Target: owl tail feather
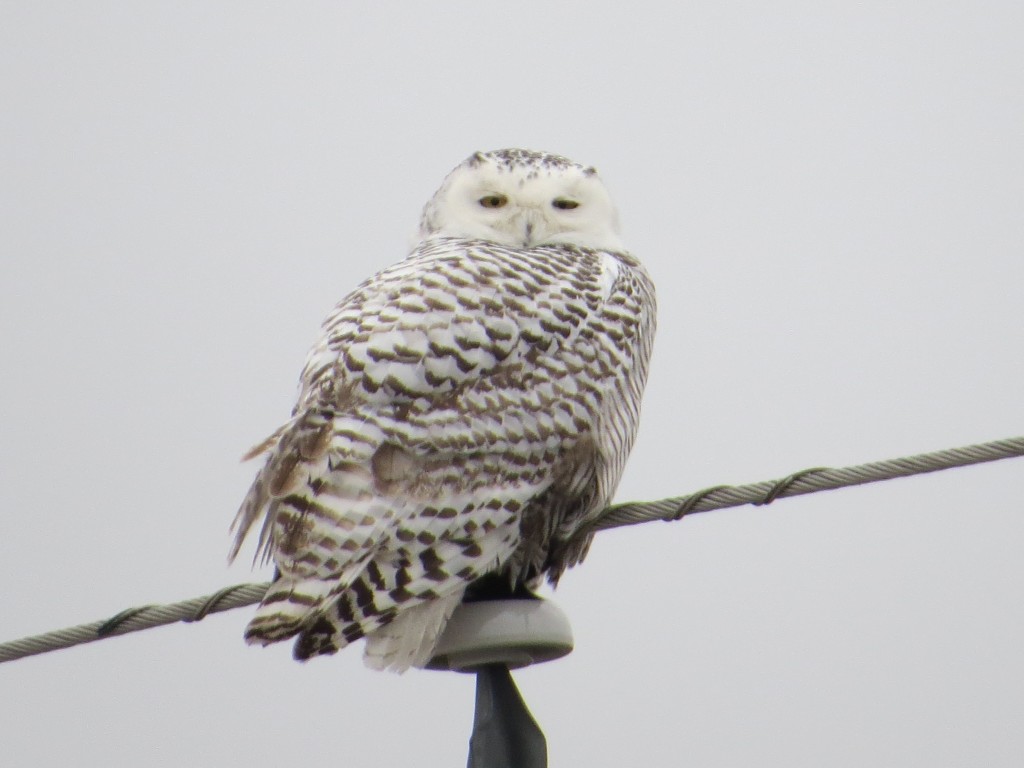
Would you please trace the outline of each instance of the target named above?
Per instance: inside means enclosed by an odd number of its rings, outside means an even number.
[[[280,577],[270,587],[246,629],[245,638],[249,644],[265,645],[286,639],[298,633],[332,596],[332,583],[318,579],[294,580]]]
[[[397,611],[393,607],[374,614],[346,620],[340,618],[336,606],[309,619],[299,629],[294,649],[294,657],[302,662],[318,655],[332,654],[358,639],[366,637],[364,661],[368,667],[401,673],[412,667],[423,667],[431,658],[440,636],[452,613],[461,601],[464,589],[452,594],[430,599]]]
[[[395,619],[381,628],[367,635],[363,662],[372,669],[385,670],[401,673],[412,667],[423,667],[429,662],[438,641],[453,612],[462,600],[464,590],[421,603],[399,613]]]

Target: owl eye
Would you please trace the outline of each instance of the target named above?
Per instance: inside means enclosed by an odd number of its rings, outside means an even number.
[[[553,200],[552,204],[554,208],[562,210],[571,210],[576,208],[580,205],[577,201],[563,198],[558,198]]]
[[[495,209],[505,206],[509,199],[504,195],[488,195],[479,199],[479,203],[482,207]]]

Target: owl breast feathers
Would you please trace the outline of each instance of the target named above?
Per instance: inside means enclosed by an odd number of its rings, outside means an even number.
[[[299,399],[291,419],[249,454],[267,457],[236,517],[232,558],[257,520],[263,518],[256,557],[272,558],[279,573],[246,630],[248,642],[266,644],[296,636],[295,658],[329,654],[365,636],[367,664],[399,671],[428,662],[444,625],[472,582],[496,574],[511,586],[536,584],[546,575],[552,582],[585,555],[591,538],[587,526],[612,499],[635,435],[655,325],[654,287],[640,263],[621,248],[615,211],[595,171],[557,156],[518,149],[473,155],[451,173],[424,211],[419,243],[405,260],[375,275],[342,300],[330,314],[302,372]]]

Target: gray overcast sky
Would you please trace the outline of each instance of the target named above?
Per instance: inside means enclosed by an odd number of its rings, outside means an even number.
[[[102,618],[130,605],[181,599],[268,574],[225,565],[228,525],[255,469],[237,458],[288,415],[303,357],[328,309],[361,279],[404,256],[422,205],[449,170],[472,151],[514,145],[554,151],[598,166],[620,207],[627,243],[656,277],[661,321],[640,435],[617,498],[656,499],[720,483],[771,479],[808,466],[852,464],[1024,433],[1024,4],[981,2],[697,2],[657,7],[633,3],[4,3],[0,13],[0,508],[3,512],[0,640]],[[552,765],[851,766],[1016,766],[1024,764],[1023,463],[1013,461],[605,533],[555,594],[573,622],[578,648],[568,659],[519,673],[519,686],[548,736]],[[393,677],[363,669],[359,649],[300,667],[286,647],[247,649],[241,636],[247,609],[0,667],[2,762],[22,766],[463,765],[472,714],[472,678],[421,671]]]

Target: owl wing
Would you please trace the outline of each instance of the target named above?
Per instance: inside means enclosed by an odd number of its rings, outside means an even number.
[[[602,457],[597,430],[608,429],[608,407],[620,397],[615,384],[634,363],[629,354],[646,321],[629,303],[645,303],[636,293],[634,268],[619,256],[565,246],[518,251],[489,243],[443,239],[427,242],[408,259],[370,279],[342,301],[325,321],[322,338],[307,360],[294,417],[262,446],[270,453],[236,519],[235,553],[255,519],[264,516],[259,552],[274,558],[280,574],[249,627],[250,640],[269,643],[302,631],[295,653],[302,657],[330,651],[382,627],[420,603],[434,601],[448,614],[469,582],[519,556],[515,568],[528,575],[541,571],[551,551],[547,543],[572,515],[582,519],[601,499],[602,467],[615,465],[615,457]],[[436,615],[419,622],[444,624]]]

